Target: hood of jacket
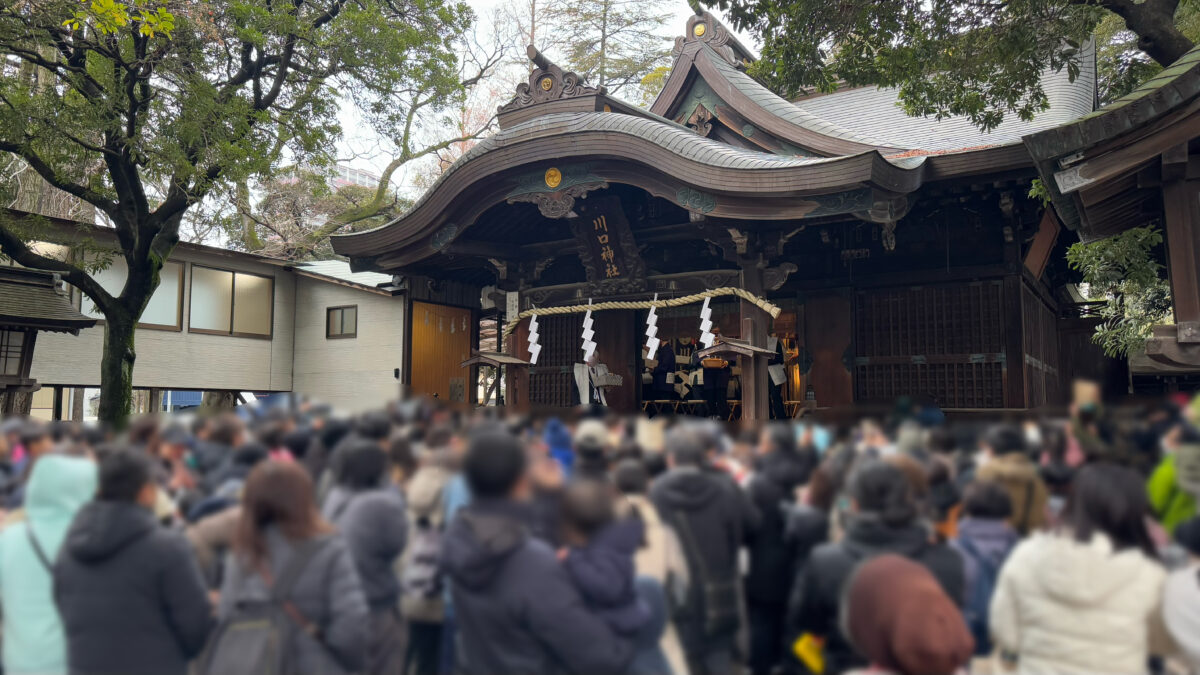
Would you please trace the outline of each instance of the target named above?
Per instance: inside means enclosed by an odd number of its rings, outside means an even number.
[[[490,585],[509,556],[527,541],[529,536],[522,506],[511,502],[482,500],[460,510],[449,526],[443,539],[441,566],[454,581],[469,589],[478,590]]]
[[[588,547],[598,547],[612,550],[630,558],[641,546],[645,538],[645,524],[638,518],[631,518],[618,519],[602,529],[594,535]]]
[[[968,517],[958,521],[957,538],[961,540],[969,540],[970,544],[981,555],[994,562],[1002,561],[1019,540],[1019,535],[1004,519],[981,519]]]
[[[782,491],[790,498],[798,487],[808,481],[812,469],[811,462],[804,456],[796,452],[773,452],[761,458],[758,468],[759,473],[779,486]]]
[[[76,514],[95,494],[97,483],[97,468],[94,462],[85,458],[56,455],[48,455],[39,459],[31,473],[26,494],[25,505],[27,520],[48,556],[55,557]]]
[[[93,501],[82,508],[74,520],[66,538],[65,545],[68,552],[79,561],[85,563],[98,562],[111,557],[126,547],[152,532],[157,525],[152,512],[137,504],[123,502]]]
[[[1009,453],[992,459],[986,462],[977,472],[981,477],[1007,483],[1020,483],[1031,482],[1039,477],[1038,469],[1031,459],[1020,453]]]
[[[1114,550],[1112,542],[1106,535],[1097,533],[1087,542],[1081,542],[1066,534],[1038,532],[1033,535],[1039,545],[1032,545],[1030,564],[1042,572],[1034,577],[1041,592],[1066,606],[1091,607],[1105,604],[1109,597],[1143,580],[1149,566],[1158,566],[1137,549]]]
[[[440,465],[432,464],[421,467],[413,476],[406,487],[406,495],[408,508],[417,519],[424,518],[436,523],[440,523],[445,510],[443,491],[451,476],[450,472]]]
[[[884,553],[895,553],[913,559],[919,559],[923,551],[931,546],[929,532],[919,524],[913,524],[901,527],[888,526],[877,518],[867,514],[861,514],[856,516],[847,529],[843,544],[846,550],[858,560]]]
[[[695,511],[705,508],[718,499],[727,488],[723,481],[727,479],[712,472],[690,467],[679,467],[671,470],[658,479],[654,488],[655,497],[665,502],[672,510]]]

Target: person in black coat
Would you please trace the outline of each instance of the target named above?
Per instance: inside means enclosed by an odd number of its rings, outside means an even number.
[[[676,372],[677,365],[676,356],[670,341],[665,339],[660,341],[660,345],[656,353],[657,363],[652,371],[653,385],[652,383],[653,394],[657,400],[673,400],[677,398],[673,383],[668,382],[668,375]]]
[[[668,434],[665,444],[670,470],[655,481],[650,496],[663,521],[670,524],[678,535],[688,564],[690,583],[686,599],[675,615],[676,623],[692,675],[722,674],[732,672],[732,654],[736,635],[740,629],[738,551],[747,534],[757,528],[757,514],[745,504],[744,496],[729,476],[710,466],[706,454],[711,445],[697,428],[682,427],[674,429]]]
[[[458,511],[443,537],[441,567],[448,575],[458,633],[454,669],[468,675],[499,673],[573,673],[601,675],[626,672],[635,654],[632,641],[617,635],[607,623],[586,605],[551,547],[529,535],[529,488],[526,476],[526,453],[518,441],[504,431],[491,430],[480,433],[472,440],[464,462],[464,473],[474,501]]]
[[[100,461],[98,497],[81,510],[72,523],[54,569],[54,600],[63,621],[69,671],[73,675],[185,675],[189,661],[201,652],[215,621],[199,566],[183,536],[157,525],[152,510],[157,495],[151,458],[143,453],[122,449],[108,452]]]
[[[847,579],[859,563],[883,553],[902,555],[927,567],[950,597],[961,603],[963,598],[964,572],[962,560],[957,552],[948,546],[936,543],[928,529],[918,521],[918,509],[911,485],[900,468],[881,460],[867,460],[853,470],[849,486],[852,515],[843,540],[816,547],[795,583],[789,605],[790,638],[807,633],[824,640],[825,672],[838,673],[868,665],[843,636],[838,626],[840,595]]]
[[[748,538],[750,568],[745,581],[748,616],[750,627],[750,669],[756,675],[769,675],[783,656],[785,621],[789,591],[793,578],[793,563],[790,550],[784,536],[788,512],[795,501],[797,489],[807,482],[816,462],[815,452],[810,448],[798,448],[792,426],[786,423],[773,423],[763,430],[760,441],[756,472],[748,487],[748,494],[760,516],[759,527]]]
[[[771,419],[787,419],[787,415],[782,393],[783,383],[775,384],[768,371],[767,383],[768,387],[768,395]],[[772,337],[776,338],[776,346],[774,352],[768,359],[768,367],[785,364],[785,357],[783,347],[783,340],[773,333]]]

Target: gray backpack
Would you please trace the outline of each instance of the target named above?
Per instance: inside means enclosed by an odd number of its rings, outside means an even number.
[[[303,571],[329,541],[330,537],[319,537],[306,542],[296,549],[277,580],[273,580],[268,569],[259,571],[271,593],[267,599],[236,600],[231,613],[218,624],[195,671],[197,675],[296,675],[302,672],[295,661],[297,641],[315,641],[320,647],[319,652],[327,657],[316,672],[322,675],[340,674],[344,672],[321,642],[318,628],[305,618],[288,598]],[[312,672],[310,663],[304,666],[305,675]]]

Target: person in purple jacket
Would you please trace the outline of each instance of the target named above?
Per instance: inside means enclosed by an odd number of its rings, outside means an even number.
[[[964,492],[963,504],[964,516],[958,524],[957,538],[949,543],[961,554],[964,567],[964,595],[963,610],[965,619],[975,638],[977,656],[990,653],[991,648],[987,623],[991,598],[999,570],[1019,540],[1019,535],[1008,521],[1012,513],[1011,499],[1006,489],[996,482],[976,481],[969,484]]]
[[[665,598],[660,585],[652,579],[637,579],[634,560],[635,553],[644,544],[645,526],[637,517],[616,518],[612,486],[605,481],[587,479],[574,481],[565,488],[562,498],[562,536],[566,546],[559,555],[571,581],[590,608],[618,634],[632,639],[635,647],[634,659],[628,671],[629,675],[669,673],[670,668],[659,646],[666,622]]]

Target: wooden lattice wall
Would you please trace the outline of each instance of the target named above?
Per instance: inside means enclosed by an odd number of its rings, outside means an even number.
[[[1026,404],[1031,407],[1060,403],[1062,395],[1059,370],[1058,327],[1058,313],[1046,304],[1028,285],[1022,284],[1023,353],[1026,394]]]
[[[1002,281],[991,280],[966,284],[861,290],[855,294],[855,361],[854,374],[856,399],[865,402],[889,402],[900,396],[928,396],[945,408],[998,408],[1004,406],[1005,322]]]
[[[530,402],[536,406],[566,407],[572,405],[574,397],[573,391],[574,387],[573,365],[582,359],[581,346],[582,314],[539,317],[539,343],[543,347],[537,365],[530,368]]]

